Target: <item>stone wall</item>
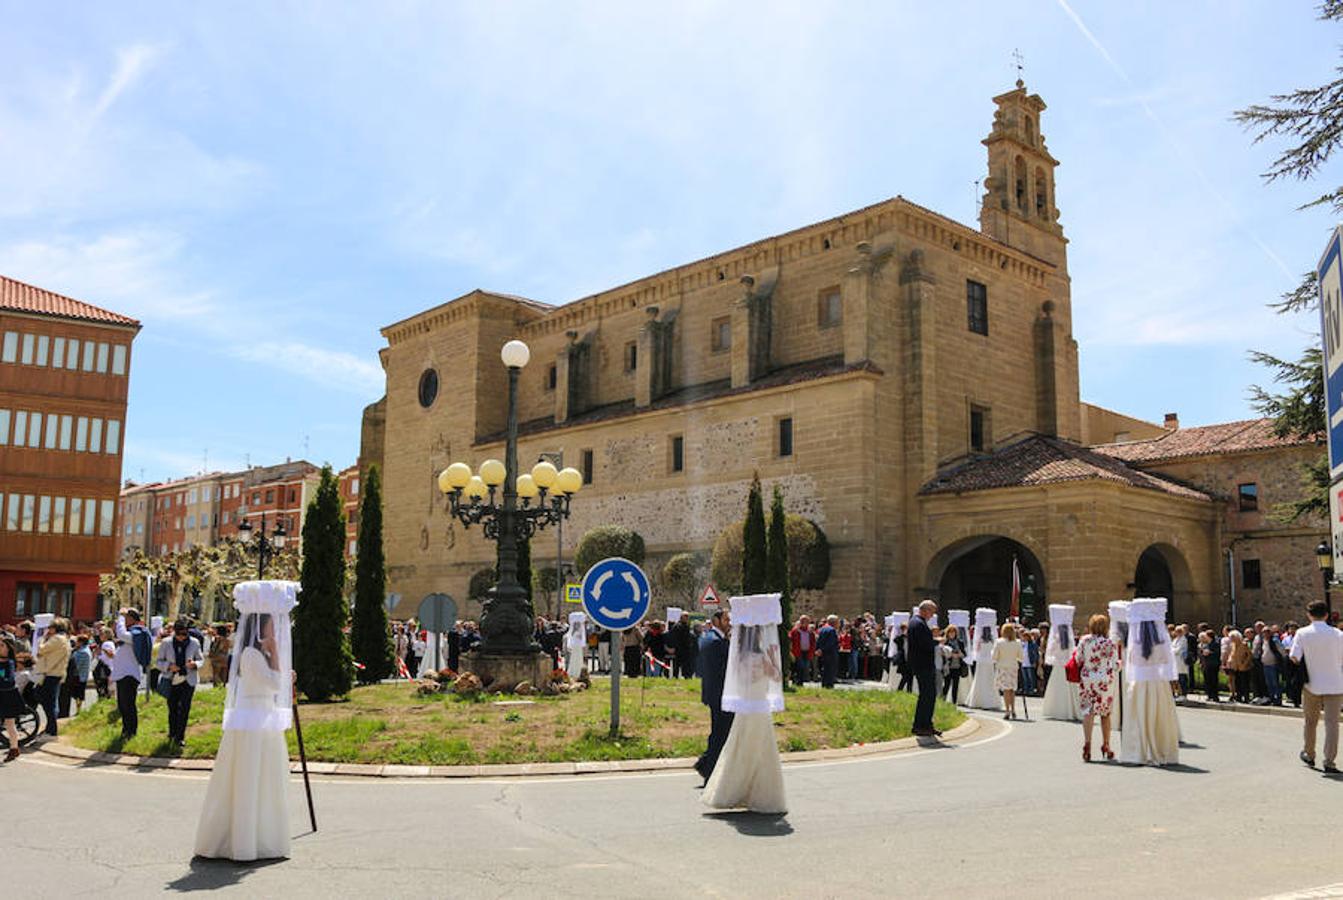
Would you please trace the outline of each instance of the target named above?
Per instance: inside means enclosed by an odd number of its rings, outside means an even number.
[[[1231,571],[1234,574],[1238,622],[1304,620],[1304,605],[1323,596],[1322,580],[1315,556],[1315,547],[1328,536],[1327,524],[1323,516],[1309,516],[1289,523],[1275,520],[1275,511],[1303,496],[1301,466],[1324,452],[1320,447],[1302,446],[1233,454],[1222,454],[1143,466],[1194,485],[1223,499],[1219,546],[1220,556],[1218,587],[1223,606],[1215,621],[1228,620],[1231,600]],[[1258,485],[1258,510],[1241,512],[1237,498],[1238,485],[1249,482]],[[1243,581],[1242,563],[1246,560],[1260,561],[1261,588],[1247,588]]]

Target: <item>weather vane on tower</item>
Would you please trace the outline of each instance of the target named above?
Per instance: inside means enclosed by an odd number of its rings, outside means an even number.
[[[1018,87],[1023,86],[1024,82],[1023,80],[1024,58],[1018,47],[1013,49],[1012,55],[1018,75],[1017,83]]]

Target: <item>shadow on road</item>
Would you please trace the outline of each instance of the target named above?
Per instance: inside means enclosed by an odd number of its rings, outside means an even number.
[[[786,814],[763,814],[746,811],[704,812],[704,818],[726,822],[731,825],[742,835],[758,837],[773,837],[791,835],[794,830],[785,818]]]
[[[252,872],[288,861],[284,859],[273,859],[250,862],[238,862],[230,860],[204,858],[197,856],[190,861],[190,870],[182,876],[166,885],[168,889],[179,892],[209,891],[231,886],[239,883]]]

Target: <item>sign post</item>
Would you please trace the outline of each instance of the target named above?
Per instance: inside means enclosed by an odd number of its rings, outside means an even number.
[[[602,560],[590,568],[584,577],[581,588],[583,606],[587,616],[595,623],[617,635],[638,624],[647,614],[651,604],[651,590],[648,578],[639,566],[623,558],[613,557]],[[620,695],[620,661],[615,652],[616,645],[613,637],[612,649],[610,737],[615,738],[619,733]]]
[[[1340,483],[1343,479],[1343,226],[1337,226],[1331,236],[1316,269],[1318,285],[1321,322],[1325,409],[1330,479],[1330,532],[1335,574],[1343,570],[1343,524],[1340,520]]]

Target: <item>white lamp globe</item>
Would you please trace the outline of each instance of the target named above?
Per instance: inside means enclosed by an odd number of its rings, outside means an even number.
[[[479,476],[485,484],[491,487],[497,487],[503,483],[507,474],[505,465],[497,459],[488,459],[481,464],[479,471]]]
[[[522,474],[517,477],[515,486],[517,494],[520,498],[529,499],[536,497],[540,491],[531,474]]]
[[[439,480],[439,485],[441,492],[448,493],[456,489],[464,488],[469,482],[473,474],[467,464],[457,462],[452,464],[440,473]]]
[[[475,499],[483,498],[486,494],[488,489],[483,480],[478,476],[473,476],[465,488],[465,492],[468,497]]]
[[[567,494],[573,494],[579,491],[583,482],[582,474],[578,470],[571,467],[566,467],[559,472],[557,478],[557,487],[560,492]]]
[[[542,460],[532,468],[531,475],[534,481],[539,488],[548,490],[553,487],[557,479],[558,473],[554,465],[548,461]]]
[[[502,346],[501,355],[503,363],[510,368],[521,368],[526,366],[530,357],[530,352],[528,346],[520,340],[510,340]]]

